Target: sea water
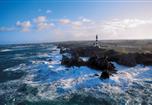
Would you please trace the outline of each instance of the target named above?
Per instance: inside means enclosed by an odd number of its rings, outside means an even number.
[[[0,105],[152,105],[152,66],[148,66],[138,65],[134,67],[126,67],[113,62],[118,72],[112,76],[108,79],[102,80],[97,76],[95,74],[101,75],[101,71],[96,70],[89,68],[85,66],[77,67],[66,67],[61,64],[62,55],[60,54],[60,50],[55,45],[51,44],[24,44],[20,45],[6,45],[0,46]],[[87,58],[81,57],[86,60]]]

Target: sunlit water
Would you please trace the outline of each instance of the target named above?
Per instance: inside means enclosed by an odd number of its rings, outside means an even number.
[[[60,52],[55,45],[51,44],[32,44],[28,45],[9,45],[0,47],[0,105],[152,105],[152,66],[146,66],[138,65],[135,67],[130,68],[119,65],[113,62],[119,72],[110,77],[110,79],[102,80],[97,76],[93,76],[96,74],[101,74],[101,72],[89,68],[84,66],[80,67],[74,67],[68,68],[60,64],[62,57],[59,52]]]

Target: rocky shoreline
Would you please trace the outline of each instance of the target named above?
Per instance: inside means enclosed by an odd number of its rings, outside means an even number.
[[[87,66],[91,68],[92,68],[103,71],[102,72],[101,77],[106,78],[110,78],[108,77],[117,71],[114,65],[112,62],[115,62],[121,65],[127,66],[129,67],[133,67],[137,65],[137,64],[141,64],[145,66],[150,65],[152,65],[152,54],[150,53],[125,53],[116,51],[112,49],[107,49],[90,46],[79,46],[75,45],[74,47],[66,44],[61,43],[63,44],[58,44],[58,48],[60,48],[60,55],[61,53],[63,57],[62,58],[61,64],[67,66]],[[80,57],[88,57],[88,59],[89,60],[85,61]]]

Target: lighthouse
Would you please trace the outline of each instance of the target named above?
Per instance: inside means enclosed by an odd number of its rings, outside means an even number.
[[[96,35],[96,47],[98,44],[98,35]]]
[[[96,35],[96,40],[94,44],[95,47],[99,47],[98,44],[98,35]]]

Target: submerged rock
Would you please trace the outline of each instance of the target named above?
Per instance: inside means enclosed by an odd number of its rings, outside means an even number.
[[[53,60],[50,58],[48,59],[46,60],[50,62]]]

